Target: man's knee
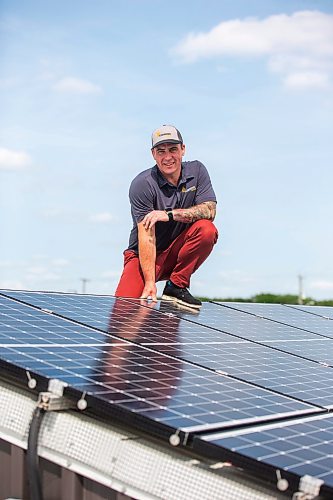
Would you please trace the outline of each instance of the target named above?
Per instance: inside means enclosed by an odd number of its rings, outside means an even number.
[[[144,280],[141,269],[138,256],[134,252],[130,250],[126,250],[124,253],[124,268],[119,282],[116,290],[114,294],[117,297],[124,297],[139,298],[141,295],[144,288]]]
[[[215,226],[212,221],[206,219],[202,219],[198,221],[197,221],[192,224],[191,228],[195,234],[196,233],[201,238],[206,241],[210,241],[214,244],[215,244],[218,238],[218,232],[216,227]]]

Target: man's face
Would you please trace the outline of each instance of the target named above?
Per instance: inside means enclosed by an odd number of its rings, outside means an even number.
[[[170,176],[180,176],[182,158],[185,152],[185,145],[182,144],[164,143],[152,149],[152,154],[157,165],[162,174],[167,178]]]

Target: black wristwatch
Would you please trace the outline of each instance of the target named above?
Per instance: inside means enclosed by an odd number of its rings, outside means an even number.
[[[166,214],[168,215],[169,221],[170,222],[174,221],[173,213],[172,210],[166,210]]]

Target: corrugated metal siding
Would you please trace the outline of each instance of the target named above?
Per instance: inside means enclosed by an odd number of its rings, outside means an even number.
[[[129,500],[130,497],[115,491],[87,478],[81,476],[58,465],[44,459],[40,459],[40,466],[42,486],[44,496],[44,500]],[[25,463],[25,451],[18,447],[0,439],[0,499],[13,498],[27,500],[34,500],[29,497],[28,481]]]
[[[25,452],[20,448],[4,441],[0,439],[0,498],[3,499],[8,497],[28,499],[28,491],[25,470]]]

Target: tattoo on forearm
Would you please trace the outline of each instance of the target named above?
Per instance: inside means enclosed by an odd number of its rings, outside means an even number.
[[[205,202],[201,204],[185,209],[174,209],[173,212],[174,220],[177,221],[187,223],[192,223],[198,220],[205,219],[214,220],[216,212],[216,202],[209,201],[211,202]]]

